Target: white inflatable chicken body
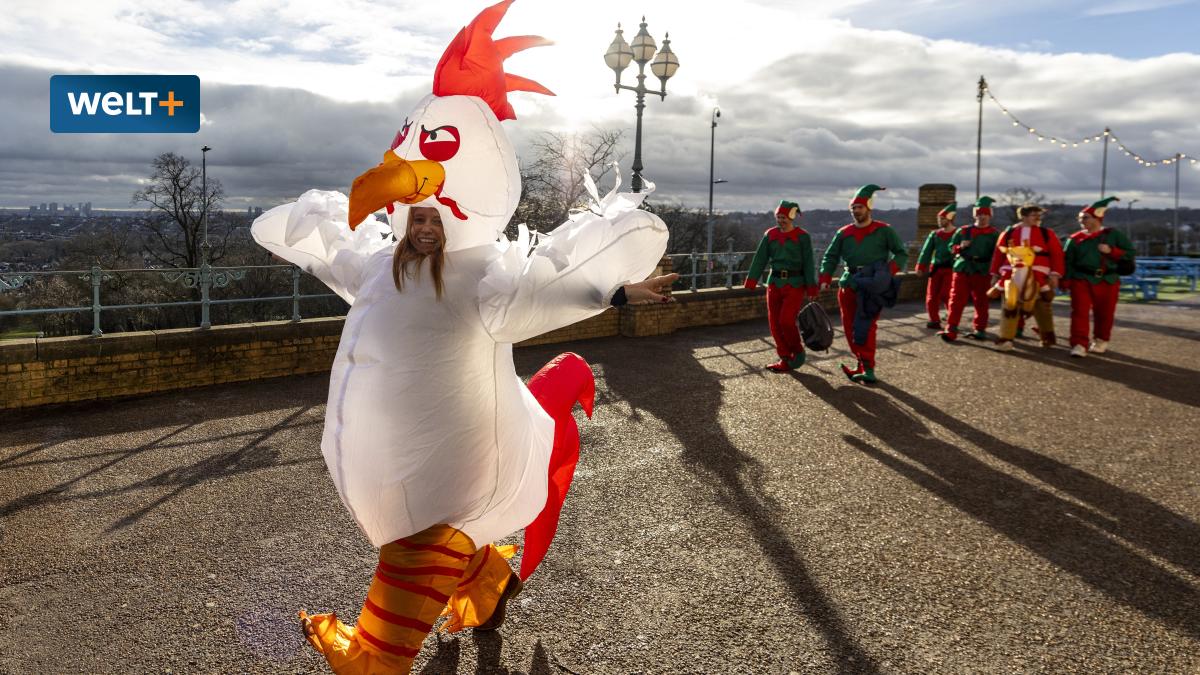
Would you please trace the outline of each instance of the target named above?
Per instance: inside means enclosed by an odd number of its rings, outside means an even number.
[[[503,72],[502,61],[517,50],[545,43],[539,38],[490,39],[510,0],[486,9],[455,38],[438,65],[433,91],[408,115],[382,163],[355,180],[351,195],[313,190],[260,216],[251,228],[260,245],[318,277],[351,305],[332,370],[322,450],[341,500],[376,547],[443,522],[462,530],[480,547],[528,525],[547,504],[547,474],[555,423],[516,375],[511,344],[601,313],[621,285],[648,277],[664,253],[668,234],[660,218],[637,208],[645,195],[611,192],[602,200],[588,181],[592,204],[546,236],[523,233],[516,243],[502,236],[521,194],[517,158],[499,120],[515,118],[504,93],[515,90],[549,92],[536,83]],[[404,236],[410,206],[431,206],[439,210],[445,233],[444,294],[438,299],[428,272],[397,290],[392,277],[393,239]],[[371,214],[384,206],[390,211],[390,232]]]

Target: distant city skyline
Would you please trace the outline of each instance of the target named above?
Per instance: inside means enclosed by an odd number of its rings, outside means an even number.
[[[798,9],[785,2],[734,2],[739,21],[722,21],[675,0],[654,3],[646,22],[659,43],[668,31],[681,64],[665,101],[647,100],[644,142],[645,176],[659,185],[653,200],[706,205],[711,110],[722,109],[715,145],[718,210],[767,210],[783,196],[807,209],[843,207],[854,188],[868,181],[888,186],[877,201],[897,209],[914,205],[919,184],[954,182],[963,204],[974,199],[977,108],[975,82],[985,74],[998,100],[1048,138],[1083,139],[1109,126],[1137,153],[1156,160],[1187,152],[1179,171],[1181,204],[1200,204],[1200,139],[1189,83],[1200,80],[1200,58],[1193,45],[1200,9],[1194,0],[1119,0],[972,4],[943,0],[904,5],[873,0],[815,0]],[[280,204],[311,188],[347,190],[353,177],[374,165],[412,105],[429,90],[433,66],[455,32],[489,2],[434,7],[407,2],[378,5],[347,0],[289,4],[287,13],[260,2],[183,2],[168,12],[149,0],[109,0],[85,5],[18,0],[0,21],[5,53],[0,60],[0,102],[10,117],[0,135],[0,205],[21,209],[70,192],[105,209],[126,209],[157,154],[177,151],[199,164],[201,145],[209,144],[208,171],[225,186],[227,209]],[[517,0],[496,35],[540,34],[558,44],[515,55],[507,69],[550,86],[559,96],[512,95],[519,119],[504,123],[519,152],[540,132],[586,130],[592,125],[626,130],[625,176],[632,158],[633,97],[614,94],[602,57],[618,20],[631,37],[644,8],[626,0],[596,6],[538,0]],[[47,81],[55,72],[135,73],[151,71],[199,74],[205,115],[199,134],[172,136],[53,135],[47,128]],[[1082,203],[1099,197],[1101,158],[1097,145],[1051,146],[1013,125],[998,107],[985,99],[982,189],[992,195],[1023,185],[1059,201]],[[1173,206],[1175,170],[1170,164],[1146,168],[1119,152],[1109,152],[1107,191],[1150,208]]]

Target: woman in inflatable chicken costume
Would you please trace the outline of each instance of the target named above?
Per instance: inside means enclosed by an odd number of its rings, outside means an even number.
[[[330,614],[300,616],[307,638],[338,673],[408,672],[431,626],[442,613],[450,616],[443,629],[495,629],[504,618],[504,607],[547,552],[578,457],[578,433],[570,410],[577,401],[590,416],[595,386],[588,364],[575,354],[561,354],[524,385],[514,370],[512,344],[592,316],[625,299],[625,284],[648,277],[666,250],[667,228],[659,218],[638,208],[645,195],[611,192],[601,199],[588,178],[591,204],[548,235],[532,235],[522,227],[516,243],[502,236],[522,193],[517,158],[499,121],[516,117],[506,95],[510,90],[553,94],[536,82],[503,72],[502,61],[517,51],[549,43],[540,37],[491,38],[512,0],[505,0],[482,11],[450,44],[437,66],[432,91],[408,115],[380,164],[354,180],[350,196],[314,190],[257,218],[251,232],[261,245],[318,277],[351,305],[332,370],[321,452],[344,505],[381,556],[357,625],[349,627]],[[525,527],[520,575],[512,573],[505,559],[514,553],[490,543]],[[425,246],[444,231],[444,242],[427,266],[402,259],[400,251]],[[372,216],[381,207],[389,211],[390,231]],[[420,235],[414,238],[413,210],[420,208]]]

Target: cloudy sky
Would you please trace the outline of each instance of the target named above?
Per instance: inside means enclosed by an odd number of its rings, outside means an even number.
[[[723,3],[721,14],[682,0],[579,2],[563,0],[516,0],[496,36],[539,34],[557,42],[510,58],[506,70],[537,80],[557,92],[556,98],[519,93],[510,96],[519,118],[504,124],[519,150],[540,131],[599,127],[628,129],[625,171],[632,160],[633,95],[614,93],[602,56],[620,20],[631,38],[642,11],[660,44],[666,31],[682,64],[665,100],[647,100],[644,124],[644,175],[658,184],[658,197],[701,207],[707,203],[711,111],[722,109],[716,145],[717,209],[767,209],[781,197],[797,199],[804,208],[842,207],[854,187],[870,181],[890,187],[876,199],[884,208],[913,206],[920,183],[957,183],[962,203],[974,197],[978,77],[985,74],[995,97],[1038,133],[1017,126],[989,99],[983,109],[983,191],[995,194],[1020,185],[1075,204],[1099,197],[1101,158],[1099,143],[1050,147],[1049,137],[1078,142],[1110,126],[1128,148],[1147,159],[1167,159],[1179,151],[1200,159],[1200,58],[1193,28],[1200,24],[1199,0],[1011,0],[1000,2],[953,0],[829,0]],[[486,5],[483,1],[413,2],[235,0],[226,2],[166,0],[8,0],[0,20],[0,91],[0,206],[91,201],[98,207],[125,208],[156,153],[175,150],[199,160],[199,147],[210,144],[209,172],[226,186],[229,208],[280,204],[309,188],[346,189],[356,175],[376,164],[412,105],[430,90],[433,67],[454,33]],[[57,135],[49,132],[48,85],[50,74],[197,74],[202,81],[203,128],[195,135]],[[1174,199],[1174,166],[1143,167],[1110,145],[1108,191],[1143,206],[1170,207]],[[1184,160],[1180,171],[1182,204],[1200,208],[1200,165]]]

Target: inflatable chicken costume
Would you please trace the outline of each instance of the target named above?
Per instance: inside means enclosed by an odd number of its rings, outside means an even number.
[[[521,195],[517,157],[499,121],[516,118],[505,94],[510,91],[551,93],[536,82],[503,72],[502,61],[516,51],[548,43],[540,37],[491,38],[512,0],[485,9],[455,37],[438,63],[432,91],[408,114],[380,165],[354,180],[351,195],[313,190],[255,220],[251,232],[261,245],[318,277],[351,305],[332,370],[322,452],[343,504],[381,555],[358,625],[349,628],[332,614],[301,616],[307,637],[337,672],[407,672],[433,622],[445,608],[448,629],[496,627],[506,602],[534,570],[549,546],[578,454],[578,434],[570,411],[577,400],[590,416],[594,386],[589,366],[573,353],[557,357],[524,385],[514,370],[512,344],[603,312],[623,284],[648,277],[665,251],[668,232],[660,218],[638,208],[645,195],[613,192],[601,199],[589,179],[590,204],[548,235],[531,235],[523,227],[516,243],[502,236]],[[410,207],[436,207],[445,229],[443,287],[440,293],[426,274],[398,289],[392,276],[394,241],[403,237]],[[520,576],[513,574],[493,541],[526,528]],[[371,215],[387,208],[391,232]]]

